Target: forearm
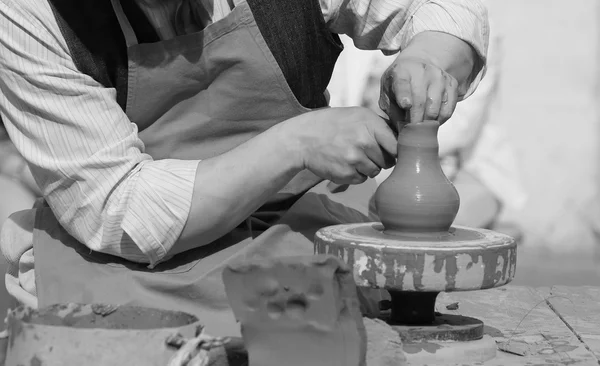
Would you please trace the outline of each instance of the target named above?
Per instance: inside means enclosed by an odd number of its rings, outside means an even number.
[[[210,243],[235,228],[289,182],[301,169],[301,163],[293,148],[289,146],[281,131],[281,126],[276,126],[222,155],[201,161],[197,168],[192,201],[189,215],[180,237],[168,254],[172,255]]]
[[[431,31],[418,33],[403,51],[398,55],[398,59],[407,58],[417,58],[425,60],[431,63],[445,71],[454,77],[459,82],[459,95],[464,96],[471,81],[475,65],[478,60],[478,56],[476,52],[469,44],[454,36],[446,33]]]

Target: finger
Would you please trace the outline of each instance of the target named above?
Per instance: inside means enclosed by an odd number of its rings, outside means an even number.
[[[389,112],[384,112],[385,116],[378,115],[383,119],[386,123],[392,130],[395,135],[397,135],[399,131],[407,122],[407,112],[399,108],[394,101],[392,107],[388,108]]]
[[[440,114],[440,109],[443,102],[444,94],[446,87],[445,77],[440,73],[439,77],[433,80],[429,85],[427,91],[427,95],[425,107],[424,120],[437,120]]]
[[[368,176],[359,172],[357,169],[348,168],[352,170],[345,174],[341,178],[334,181],[335,183],[340,184],[360,184],[364,182],[368,179]]]
[[[446,87],[443,96],[442,104],[440,108],[440,114],[438,119],[441,124],[448,120],[453,114],[457,104],[458,100],[458,84],[456,80],[452,76],[448,75],[445,77],[446,81]]]
[[[364,176],[373,178],[381,172],[381,167],[376,164],[370,160],[366,159],[360,163],[355,166],[356,170],[359,174]]]
[[[395,164],[396,159],[395,158],[395,154],[393,155],[384,150],[378,145],[374,146],[365,149],[365,153],[370,160],[381,169],[387,169],[393,167]]]
[[[386,115],[386,116],[377,115],[382,119],[383,119],[389,128],[391,129],[395,136],[397,136],[399,127],[403,123],[396,123]]]
[[[391,123],[392,129],[399,131],[400,125],[405,123],[408,119],[408,111],[411,105],[411,100],[403,97],[403,104],[407,106],[407,109],[402,109],[399,105],[395,93],[390,89],[389,94],[390,102],[387,113]]]
[[[330,171],[328,175],[327,179],[336,184],[342,185],[351,184],[359,184],[365,181],[368,177],[360,172],[355,168],[356,164],[351,164],[343,163],[341,164],[336,164]]]
[[[350,184],[354,184],[354,185],[363,183],[364,182],[368,179],[368,176],[357,173],[350,183]]]
[[[427,71],[427,67],[428,66],[424,65],[424,72],[422,73],[412,75],[411,78],[412,104],[413,104],[410,110],[410,123],[418,123],[423,121],[425,112],[425,105],[427,94],[427,90],[429,86],[429,81],[424,77]]]
[[[411,109],[414,105],[413,95],[412,88],[412,77],[407,74],[402,74],[394,78],[390,92],[390,98],[395,98],[391,102],[395,102],[398,107],[405,111]],[[404,120],[407,118],[404,117],[402,112],[398,112],[398,120]]]
[[[397,101],[397,97],[391,87],[394,82],[394,76],[388,72],[381,78],[380,91],[379,106],[382,111],[386,113],[389,118],[389,124],[396,132],[399,128],[397,123],[405,122],[407,114],[406,111],[400,108]],[[410,99],[410,92],[407,92],[403,103],[409,108],[411,104]],[[409,79],[406,79],[406,83],[409,84]]]
[[[365,150],[368,157],[375,162],[382,168],[386,169],[392,167],[395,163],[395,158],[397,154],[397,136],[387,125],[383,125],[379,126],[375,126],[372,131],[374,138],[377,143],[377,146],[371,147]]]

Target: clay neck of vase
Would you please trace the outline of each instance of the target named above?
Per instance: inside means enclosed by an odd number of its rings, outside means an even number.
[[[400,159],[404,158],[400,154],[400,149],[407,152],[413,151],[418,152],[423,152],[424,157],[429,158],[433,161],[438,161],[439,144],[438,143],[437,134],[439,127],[439,123],[436,121],[425,121],[420,123],[411,123],[413,124],[403,126],[399,132],[398,139],[398,158]]]
[[[394,170],[407,174],[422,174],[427,175],[443,173],[439,161],[439,146],[437,138],[437,133],[439,126],[438,121],[425,121],[421,123],[415,123],[405,127],[400,131],[398,139],[397,152],[398,159]],[[439,178],[447,181],[445,175]]]

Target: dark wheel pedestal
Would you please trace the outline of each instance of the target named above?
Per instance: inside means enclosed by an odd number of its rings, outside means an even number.
[[[385,309],[382,319],[392,326],[400,335],[403,341],[407,343],[425,341],[469,341],[481,339],[484,334],[484,325],[482,321],[471,317],[449,314],[442,314],[435,311],[435,301],[439,292],[415,292],[389,291],[392,300],[383,305]]]

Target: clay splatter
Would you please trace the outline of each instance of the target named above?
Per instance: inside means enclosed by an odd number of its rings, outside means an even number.
[[[30,366],[42,366],[42,363],[40,359],[36,356],[35,356],[31,359]]]

